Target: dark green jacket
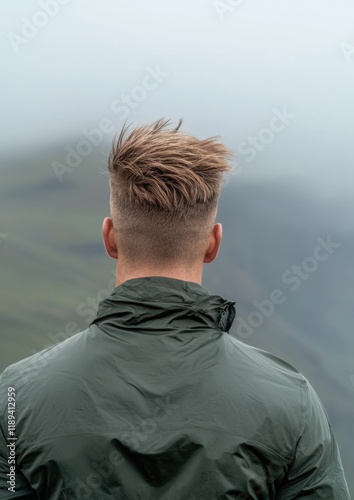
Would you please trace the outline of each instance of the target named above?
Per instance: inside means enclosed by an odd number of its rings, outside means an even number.
[[[290,365],[271,354],[244,344],[228,334],[235,315],[234,302],[210,294],[202,285],[170,278],[153,276],[128,280],[114,290],[110,297],[100,303],[97,317],[87,330],[9,367],[1,375],[0,454],[0,499],[164,499],[173,500],[214,499],[350,499],[336,442],[326,414],[318,397],[308,381]],[[15,493],[8,491],[10,444],[16,443],[16,480]],[[13,387],[15,395],[15,412],[6,413],[8,387]],[[8,415],[16,419],[15,441],[9,437]]]

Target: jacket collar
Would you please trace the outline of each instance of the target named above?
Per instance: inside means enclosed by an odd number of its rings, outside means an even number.
[[[207,327],[225,332],[229,331],[236,315],[235,302],[227,300],[220,296],[210,294],[206,288],[200,284],[168,277],[156,276],[130,279],[115,288],[109,297],[100,302],[96,319],[90,324],[96,324],[101,330],[119,328],[137,330],[152,334],[163,333],[174,328],[194,328]]]

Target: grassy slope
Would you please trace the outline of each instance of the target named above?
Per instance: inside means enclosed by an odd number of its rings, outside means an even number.
[[[102,219],[107,213],[108,188],[106,176],[98,174],[96,166],[102,162],[102,154],[91,155],[87,162],[66,176],[62,184],[57,180],[51,167],[52,155],[31,158],[25,162],[7,162],[0,190],[2,213],[5,217],[1,232],[9,235],[0,246],[2,284],[6,292],[3,296],[1,305],[2,319],[2,341],[5,348],[1,350],[0,361],[1,368],[50,342],[48,332],[58,333],[70,319],[75,321],[82,330],[87,326],[87,321],[76,313],[76,307],[90,297],[95,297],[100,289],[107,288],[115,263],[107,258],[100,240],[100,231]]]

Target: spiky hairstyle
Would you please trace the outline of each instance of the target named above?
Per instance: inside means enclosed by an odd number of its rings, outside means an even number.
[[[118,247],[131,262],[145,264],[161,263],[163,265],[175,262],[191,263],[200,256],[207,242],[215,220],[217,204],[222,184],[222,174],[231,170],[229,162],[231,151],[214,137],[205,140],[201,140],[180,131],[181,119],[175,128],[169,128],[170,120],[161,119],[149,124],[139,126],[130,131],[128,126],[124,126],[109,156],[108,167],[110,175],[111,199],[111,211],[117,237]]]

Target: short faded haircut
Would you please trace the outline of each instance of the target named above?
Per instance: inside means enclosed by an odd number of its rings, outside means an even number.
[[[114,143],[108,161],[111,194],[110,201],[111,211],[118,249],[131,264],[162,266],[181,263],[189,265],[204,257],[215,220],[224,172],[232,171],[229,162],[231,151],[214,137],[201,140],[180,131],[181,119],[175,128],[169,128],[170,120],[161,119],[152,123],[138,126],[129,132],[129,126],[124,125],[118,138]]]

